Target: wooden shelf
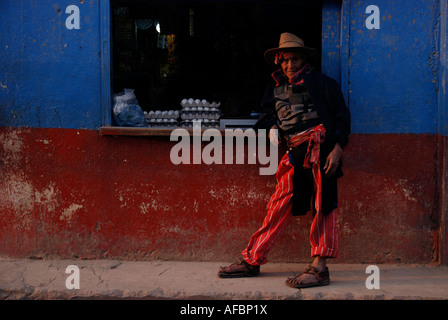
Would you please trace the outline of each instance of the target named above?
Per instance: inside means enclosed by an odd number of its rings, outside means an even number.
[[[194,133],[192,128],[184,129],[186,128],[161,128],[139,127],[130,127],[108,126],[104,126],[99,128],[100,135],[109,136],[157,136],[155,137],[171,136],[171,132],[176,129],[183,129],[187,131],[191,136]],[[238,131],[233,133],[235,136],[244,135],[244,132],[248,129],[242,129],[242,131]],[[226,135],[226,129],[224,128],[216,128],[222,135]],[[201,134],[208,129],[209,128],[201,128]],[[229,130],[233,130],[238,128],[227,128]]]
[[[100,135],[110,135],[131,136],[170,136],[173,129],[169,129],[142,127],[128,127],[108,126],[100,127],[99,131]]]

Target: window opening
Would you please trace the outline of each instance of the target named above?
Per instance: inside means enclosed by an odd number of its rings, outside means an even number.
[[[318,1],[256,1],[252,0],[203,2],[142,0],[138,1],[112,1],[112,68],[113,94],[121,93],[125,88],[133,89],[150,127],[159,128],[190,127],[193,119],[201,119],[203,127],[250,127],[261,114],[260,105],[269,76],[276,68],[266,64],[263,55],[265,50],[278,46],[278,40],[281,32],[291,32],[302,38],[306,45],[321,49],[322,3]]]

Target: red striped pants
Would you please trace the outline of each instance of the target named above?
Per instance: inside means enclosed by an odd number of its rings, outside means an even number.
[[[267,262],[267,255],[292,215],[292,208],[293,180],[294,168],[290,161],[288,152],[283,157],[276,172],[277,183],[275,192],[272,196],[267,206],[267,214],[262,225],[252,236],[247,247],[243,250],[242,254],[246,262],[252,265],[260,265]],[[319,256],[329,258],[336,258],[339,256],[337,231],[337,209],[333,210],[330,214],[324,216],[321,210],[321,182],[320,169],[313,168],[314,185],[316,194],[315,201],[316,214],[313,219],[310,232],[311,254],[312,257]]]

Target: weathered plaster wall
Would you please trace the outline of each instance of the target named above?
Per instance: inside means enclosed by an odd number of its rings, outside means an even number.
[[[0,28],[0,106],[0,125],[6,126],[46,127],[61,128],[98,128],[101,124],[100,67],[101,54],[99,36],[99,1],[74,1],[64,0],[59,2],[45,1],[1,1],[0,6],[0,20],[3,24]],[[66,21],[72,14],[66,12],[67,7],[75,3],[80,9],[80,29],[67,29]]]
[[[165,138],[102,137],[90,130],[56,129],[4,129],[0,129],[0,254],[17,257],[22,256],[44,257],[48,255],[89,258],[150,258],[212,260],[226,260],[236,258],[264,217],[266,205],[275,187],[275,176],[259,176],[257,165],[172,165],[168,155],[174,143]],[[344,155],[345,177],[341,179],[339,225],[340,231],[341,257],[337,262],[432,262],[434,238],[437,228],[435,217],[437,192],[435,180],[426,178],[434,176],[436,168],[433,162],[424,161],[426,155],[435,152],[436,138],[430,135],[354,135]],[[277,261],[309,261],[309,242],[308,237],[311,215],[293,219],[269,257]],[[394,146],[413,142],[422,152],[402,148],[392,153]],[[416,159],[415,163],[407,162],[410,157]]]

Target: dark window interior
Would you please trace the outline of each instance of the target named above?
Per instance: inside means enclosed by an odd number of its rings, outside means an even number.
[[[227,0],[194,2],[190,1],[112,1],[113,57],[113,93],[119,93],[125,88],[133,88],[140,105],[144,111],[181,109],[180,100],[189,98],[220,102],[223,118],[249,118],[252,112],[260,109],[260,104],[268,78],[275,67],[266,64],[263,55],[266,50],[278,46],[279,35],[283,32],[291,32],[302,38],[307,46],[321,49],[322,5],[320,1],[231,1]]]

